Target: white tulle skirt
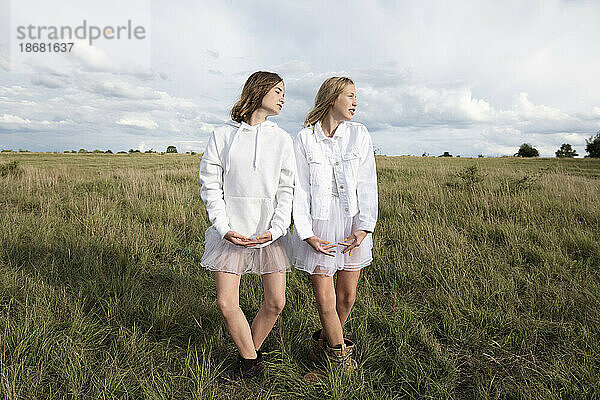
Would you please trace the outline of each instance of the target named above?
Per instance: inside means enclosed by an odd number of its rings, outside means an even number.
[[[291,260],[289,255],[290,237],[289,231],[285,236],[279,238],[267,246],[259,248],[249,248],[236,245],[226,240],[221,238],[215,227],[210,226],[205,233],[205,249],[201,259],[201,266],[209,270],[234,273],[240,275],[248,273],[252,273],[261,275],[274,272],[287,271],[291,271]]]
[[[340,252],[346,247],[341,245],[337,247],[333,257],[325,255],[316,251],[307,243],[301,240],[294,228],[294,232],[291,236],[291,251],[292,261],[296,269],[304,271],[310,274],[322,274],[331,276],[340,270],[357,271],[368,265],[372,262],[372,249],[373,245],[372,234],[368,233],[361,245],[353,249],[351,254]],[[345,217],[339,197],[333,195],[330,206],[330,220],[313,220],[313,231],[315,235],[333,244],[340,243],[358,229],[358,213],[353,217]]]

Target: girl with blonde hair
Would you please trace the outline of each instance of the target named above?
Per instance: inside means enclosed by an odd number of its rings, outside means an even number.
[[[297,175],[293,204],[294,240],[293,260],[296,268],[310,274],[322,328],[312,334],[311,357],[314,361],[325,357],[351,371],[358,366],[352,357],[354,344],[350,339],[344,338],[342,329],[354,304],[360,271],[372,262],[372,233],[376,225],[378,206],[376,167],[371,137],[365,126],[356,122],[351,122],[357,108],[356,89],[352,79],[345,77],[333,77],[324,81],[317,93],[313,109],[308,114],[303,127],[294,140]],[[338,274],[335,284],[333,275]]]

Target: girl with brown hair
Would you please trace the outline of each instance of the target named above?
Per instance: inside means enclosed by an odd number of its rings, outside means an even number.
[[[231,110],[231,121],[214,129],[200,163],[201,196],[212,224],[205,233],[205,249],[200,265],[214,272],[218,306],[225,320],[226,326],[239,352],[239,364],[221,375],[221,380],[239,380],[258,375],[264,370],[260,348],[276,321],[285,304],[286,271],[290,271],[290,262],[284,245],[291,220],[295,167],[292,138],[267,117],[278,115],[284,103],[284,84],[280,76],[274,73],[260,71],[252,74],[245,83],[240,99]],[[263,276],[264,302],[250,326],[239,305],[239,286],[241,276],[248,272]]]

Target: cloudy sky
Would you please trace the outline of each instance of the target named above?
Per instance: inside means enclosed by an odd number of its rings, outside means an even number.
[[[524,141],[535,145],[543,156],[552,156],[561,143],[569,143],[583,156],[586,139],[600,130],[600,23],[600,2],[570,1],[436,1],[412,2],[374,1],[260,1],[200,1],[142,2],[137,11],[148,31],[147,41],[123,43],[130,51],[111,53],[111,42],[99,40],[93,47],[78,42],[77,51],[65,58],[70,68],[56,66],[42,58],[21,68],[13,65],[15,4],[0,0],[0,148],[58,151],[83,148],[121,150],[135,149],[164,151],[167,145],[176,145],[179,151],[202,151],[213,126],[225,120],[248,75],[257,70],[276,71],[285,79],[287,101],[281,115],[272,120],[295,136],[321,82],[329,76],[349,75],[357,84],[359,108],[354,120],[366,124],[380,153],[391,155],[449,152],[461,156],[495,156],[513,154]],[[109,7],[112,21],[127,21],[128,14],[94,1],[82,15],[77,2],[57,1],[55,9],[70,10],[73,20],[99,21]],[[27,18],[40,24],[62,24],[55,12],[27,5]],[[141,63],[130,62],[125,53],[133,54]],[[19,0],[19,5],[35,1]]]

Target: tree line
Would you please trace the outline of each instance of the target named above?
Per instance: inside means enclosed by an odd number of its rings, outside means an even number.
[[[596,158],[600,158],[600,130],[597,133],[586,140],[586,145],[585,150],[588,154],[584,157]],[[514,155],[517,157],[539,157],[539,151],[529,143],[523,143]],[[572,148],[571,144],[564,143],[555,151],[555,156],[561,158],[572,158],[580,155]],[[120,151],[115,154],[151,153],[160,154],[178,153],[176,146],[171,145],[167,147],[165,152],[158,153],[152,149],[144,151],[129,149],[129,151]],[[64,153],[95,153],[114,154],[111,150],[102,151],[97,149],[90,151],[82,148],[77,151],[73,150],[65,150]],[[453,157],[447,150],[440,157]],[[186,154],[196,155],[197,153],[193,151],[187,151]],[[9,149],[5,149],[0,152],[13,152]],[[19,149],[18,152],[28,152],[28,150]],[[427,153],[422,153],[423,158],[430,155]],[[376,154],[380,153],[378,148],[375,151]],[[478,157],[484,157],[481,153]]]
[[[129,149],[129,151],[119,151],[115,154],[132,154],[137,153],[154,154],[177,153],[178,152],[175,146],[168,146],[165,152],[158,152],[151,149],[144,151],[137,149]],[[82,148],[78,150],[66,150],[62,153],[71,153],[75,154],[79,153],[84,154],[91,154],[95,153],[108,154],[114,154],[112,150],[109,149],[104,151],[97,149],[93,150],[89,150]],[[199,153],[192,151],[188,151],[184,153],[194,155]],[[0,151],[1,152],[14,152],[10,149],[4,149]],[[30,152],[29,150],[23,149],[19,149],[18,152]],[[49,153],[55,153],[54,151]]]
[[[600,130],[598,133],[586,140],[586,145],[585,150],[588,154],[584,157],[600,158]],[[529,143],[523,143],[514,155],[520,157],[539,157],[539,151]],[[561,158],[572,158],[579,155],[572,147],[569,143],[563,143],[559,149],[555,151],[555,156]]]
[[[586,140],[586,145],[585,150],[588,154],[584,157],[596,158],[600,158],[600,131]],[[516,157],[539,157],[539,151],[529,143],[523,143],[514,155]],[[571,144],[564,143],[555,151],[555,156],[559,158],[570,158],[577,157],[579,154],[572,148]],[[454,157],[447,151],[437,157]],[[422,153],[423,158],[430,155],[427,153]],[[480,158],[484,157],[482,154],[478,154]]]

